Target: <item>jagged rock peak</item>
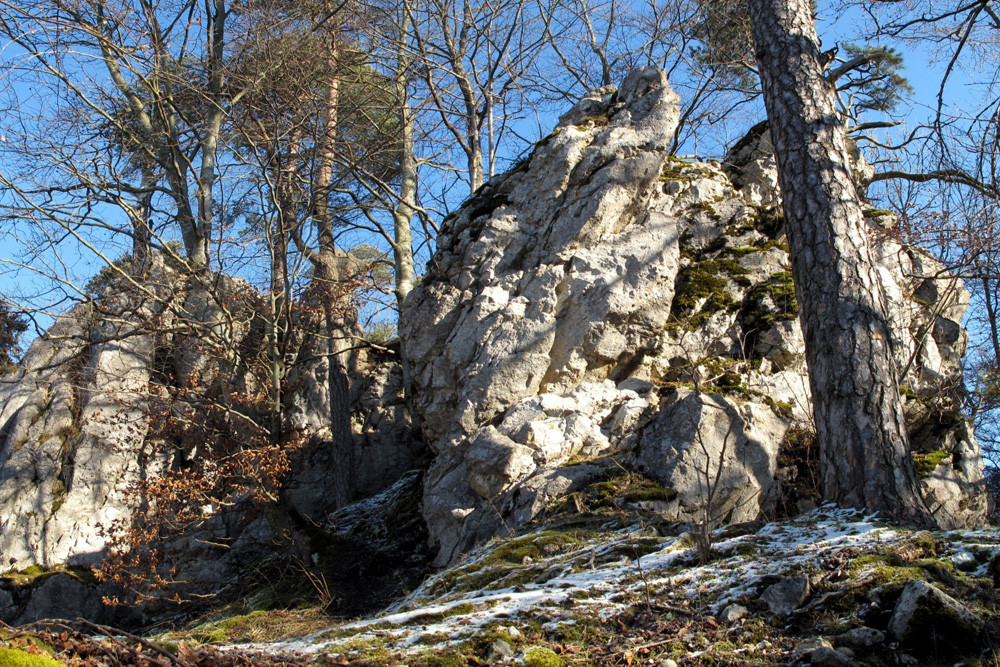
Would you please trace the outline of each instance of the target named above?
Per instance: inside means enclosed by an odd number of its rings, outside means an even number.
[[[521,164],[487,184],[445,223],[424,280],[405,303],[400,330],[413,371],[414,403],[435,458],[425,479],[424,513],[442,565],[484,538],[527,524],[560,499],[625,467],[656,479],[663,487],[654,510],[666,521],[699,521],[708,505],[712,521],[742,521],[810,505],[797,469],[778,456],[802,442],[812,407],[769,138],[760,130],[739,147],[739,191],[717,162],[684,162],[669,155],[668,147],[678,119],[678,101],[661,72],[646,67],[629,74],[621,88],[603,87],[583,98]],[[980,523],[986,512],[979,448],[956,407],[966,337],[959,324],[969,296],[931,257],[884,236],[877,238],[881,277],[890,298],[895,351],[907,391],[924,492],[944,527]],[[721,466],[720,483],[710,496],[702,480]],[[950,427],[936,430],[930,424],[947,414]]]

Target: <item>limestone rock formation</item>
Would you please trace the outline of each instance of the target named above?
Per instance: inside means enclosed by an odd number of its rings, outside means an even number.
[[[618,90],[608,86],[593,92],[560,118],[557,128],[519,165],[485,185],[445,222],[424,279],[406,301],[400,327],[415,384],[414,403],[435,458],[426,476],[423,512],[442,565],[481,540],[527,523],[553,501],[601,477],[611,465],[604,456],[629,450],[613,463],[640,470],[662,483],[671,499],[663,517],[676,521],[743,521],[771,511],[795,472],[779,459],[790,428],[798,435],[809,428],[810,392],[769,136],[759,127],[731,153],[726,164],[685,162],[667,154],[678,116],[677,99],[660,71],[647,67],[631,73]],[[885,289],[891,300],[893,343],[910,412],[913,441],[924,492],[941,526],[958,527],[981,523],[987,512],[979,447],[959,414],[966,335],[959,323],[969,298],[960,282],[923,251],[902,245],[873,227]],[[858,154],[854,170],[862,177],[867,167]]]
[[[25,356],[20,369],[0,382],[0,421],[3,444],[0,479],[0,549],[9,566],[52,565],[59,563],[90,564],[98,557],[103,545],[100,527],[128,515],[122,494],[125,488],[140,472],[138,464],[146,420],[138,403],[115,406],[115,392],[135,393],[148,378],[152,348],[149,336],[141,334],[123,338],[107,326],[90,327],[94,320],[90,304],[79,305],[59,320],[46,336],[36,341]]]
[[[222,394],[251,396],[263,386],[256,367],[243,361],[261,353],[261,296],[242,280],[218,276],[212,285],[179,275],[158,259],[142,285],[123,285],[113,279],[93,299],[66,312],[46,334],[33,342],[18,370],[0,380],[0,547],[4,571],[47,570],[95,566],[106,554],[110,532],[117,522],[128,523],[138,508],[130,492],[139,480],[153,478],[197,460],[211,444],[207,428],[225,424],[233,438],[251,443],[253,435],[242,423],[266,423],[258,407]],[[385,352],[356,351],[352,354],[355,464],[352,489],[360,498],[379,492],[417,465],[423,447],[410,436],[410,425],[403,406],[401,372],[394,355]],[[310,336],[305,332],[290,364],[295,370],[286,383],[285,429],[306,444],[293,459],[293,470],[283,491],[291,508],[309,521],[322,522],[331,511],[330,438],[330,403],[325,387],[328,357],[310,354]],[[237,511],[229,511],[206,522],[197,535],[190,535],[167,548],[183,579],[205,583],[224,583],[246,562],[274,550],[275,534],[266,520],[249,521]],[[20,586],[13,605],[0,605],[0,621],[44,617],[53,584],[30,597],[28,587]],[[184,432],[175,425],[183,422],[207,432]],[[85,587],[74,581],[63,586]]]
[[[424,531],[412,521],[418,501],[440,564],[449,563],[478,542],[534,522],[554,505],[624,470],[656,487],[653,497],[634,500],[663,524],[741,522],[811,502],[791,495],[803,482],[795,456],[807,449],[810,395],[769,139],[760,127],[734,149],[726,163],[682,161],[668,154],[678,115],[677,99],[660,70],[645,68],[631,73],[621,85],[593,91],[560,118],[557,128],[517,167],[485,184],[456,214],[445,220],[426,275],[407,300],[399,324],[414,384],[413,404],[432,459],[423,475],[403,475],[421,462],[423,444],[412,437],[403,403],[403,372],[391,351],[354,352],[350,359],[353,441],[350,474],[355,498],[380,494],[376,503],[340,508],[342,443],[332,443],[329,339],[303,332],[285,361],[292,366],[282,393],[283,428],[306,442],[281,493],[296,515],[324,528],[359,573],[376,551],[403,565],[410,561],[389,543],[402,533],[422,542]],[[90,585],[69,577],[74,567],[92,565],[107,550],[107,527],[132,518],[136,503],[126,495],[136,482],[186,467],[204,455],[206,440],[163,429],[164,418],[198,429],[217,419],[242,443],[242,421],[264,422],[262,409],[248,403],[210,415],[199,391],[259,397],[264,382],[245,361],[260,353],[266,332],[261,298],[244,281],[219,277],[213,286],[183,277],[158,261],[142,285],[111,284],[92,301],[75,307],[30,348],[18,372],[0,379],[0,551],[13,571],[36,565],[61,571],[44,592],[0,585],[0,620],[43,617],[49,600]],[[892,222],[880,215],[873,228],[885,291],[890,296],[893,343],[907,404],[916,465],[926,497],[944,528],[981,523],[987,511],[979,448],[960,411],[965,334],[960,323],[970,295],[935,259],[880,232]],[[276,517],[249,516],[235,509],[206,521],[197,534],[167,545],[191,579],[222,584],[243,564],[274,550]],[[383,591],[398,590],[395,573],[385,571]]]
[[[964,605],[925,581],[911,579],[906,584],[896,604],[888,625],[888,631],[895,640],[907,646],[925,647],[942,638],[954,637],[970,643],[976,642],[984,626],[983,621]]]

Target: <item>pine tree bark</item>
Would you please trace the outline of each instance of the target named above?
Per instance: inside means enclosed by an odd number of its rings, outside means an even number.
[[[836,110],[834,93],[824,77],[809,0],[748,0],[757,61],[778,167],[797,298],[799,302],[816,423],[824,497],[846,507],[856,507],[924,526],[933,521],[920,493],[913,465],[891,347],[885,299],[869,242],[859,199],[851,175],[842,120]]]

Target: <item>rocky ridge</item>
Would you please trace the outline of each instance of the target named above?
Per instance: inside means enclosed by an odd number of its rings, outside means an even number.
[[[678,116],[677,99],[660,71],[648,68],[632,72],[621,86],[595,90],[559,119],[558,128],[513,170],[490,181],[442,226],[437,252],[405,306],[399,326],[416,383],[414,403],[435,458],[426,477],[423,511],[442,566],[482,540],[528,525],[555,502],[623,466],[646,473],[664,486],[656,508],[664,519],[682,522],[740,522],[773,515],[784,502],[808,510],[810,498],[791,498],[789,490],[803,483],[800,468],[782,459],[809,431],[810,398],[803,343],[780,211],[776,171],[768,134],[759,126],[720,163],[682,161],[667,154]],[[924,251],[903,245],[882,230],[893,226],[885,212],[869,208],[883,286],[890,302],[892,335],[923,492],[941,527],[980,526],[988,513],[979,448],[959,410],[962,396],[962,357],[968,337],[959,324],[970,298],[960,282]],[[854,169],[860,179],[870,169],[858,154]]]
[[[81,616],[106,621],[136,618],[134,614],[103,607],[101,597],[119,592],[111,585],[95,585],[90,571],[106,554],[113,526],[126,525],[138,507],[132,494],[140,481],[183,469],[199,457],[210,438],[197,429],[223,425],[232,437],[251,441],[255,434],[240,424],[263,421],[258,407],[221,402],[223,393],[252,395],[262,385],[258,369],[246,361],[261,353],[265,322],[255,315],[266,307],[261,296],[242,280],[217,276],[212,286],[181,275],[158,257],[149,276],[139,286],[126,284],[112,273],[95,282],[95,298],[72,309],[31,345],[18,369],[0,380],[0,546],[5,572],[0,582],[0,621],[19,624],[50,616]],[[351,356],[355,467],[353,492],[361,499],[383,490],[416,466],[423,449],[412,437],[403,405],[401,371],[390,355],[358,349]],[[327,358],[311,350],[323,340],[304,335],[292,360],[284,415],[286,432],[295,433],[305,445],[295,456],[284,489],[289,509],[307,521],[324,522],[331,511],[334,478],[326,473],[332,456]],[[267,519],[232,511],[216,513],[196,530],[165,546],[177,579],[211,587],[224,586],[246,566],[274,552],[275,529]],[[166,418],[192,416],[183,429],[165,426]],[[244,420],[224,418],[229,408],[248,417]],[[341,324],[349,335],[359,336],[347,319]]]
[[[767,133],[758,128],[721,163],[680,161],[667,152],[678,115],[676,98],[660,71],[648,67],[632,73],[621,86],[595,90],[560,119],[557,129],[513,170],[490,181],[442,226],[437,252],[402,313],[400,328],[415,385],[413,404],[432,458],[424,474],[409,473],[423,455],[402,408],[402,374],[396,360],[375,353],[351,356],[356,496],[368,501],[332,513],[330,415],[327,360],[304,338],[285,396],[287,425],[306,440],[284,493],[313,536],[308,560],[339,560],[345,592],[358,572],[379,568],[382,582],[421,575],[424,521],[440,567],[493,538],[545,526],[554,530],[621,530],[621,512],[655,532],[657,549],[684,530],[706,551],[713,527],[807,512],[816,506],[815,458],[809,442],[809,387]],[[103,528],[133,511],[125,495],[134,482],[196,461],[200,450],[188,440],[158,437],[148,409],[153,387],[197,387],[261,350],[260,298],[242,281],[220,277],[211,289],[180,276],[160,261],[138,290],[111,283],[33,344],[19,370],[0,381],[0,553],[12,560],[0,588],[0,619],[23,623],[52,614],[74,598],[80,615],[99,619],[104,612],[87,571],[108,546]],[[959,325],[969,294],[926,253],[893,240],[885,212],[870,210],[884,287],[891,300],[892,331],[921,485],[943,528],[981,525],[988,511],[979,448],[960,411],[965,333]],[[183,576],[223,588],[244,566],[258,567],[274,553],[274,520],[222,514],[174,545]],[[184,329],[189,321],[226,342],[222,356],[198,349]],[[403,535],[408,553],[377,562]],[[235,372],[237,388],[260,386],[251,373]],[[186,414],[195,408],[176,393],[170,408]],[[596,504],[613,512],[617,522],[591,510]],[[867,167],[858,155],[854,169],[862,177]]]

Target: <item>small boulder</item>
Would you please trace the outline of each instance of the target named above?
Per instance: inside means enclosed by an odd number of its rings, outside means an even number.
[[[810,664],[816,667],[860,667],[859,664],[842,653],[832,648],[824,646],[813,651],[810,655]]]
[[[530,474],[535,468],[532,450],[511,440],[499,432],[492,426],[488,426],[475,434],[464,456],[469,470],[467,481],[472,490],[485,499],[498,494],[514,483]]]
[[[510,644],[502,639],[498,639],[491,644],[487,650],[486,659],[491,665],[499,662],[504,662],[514,657],[514,652]]]
[[[744,606],[734,603],[726,606],[719,615],[719,620],[725,624],[730,625],[748,616],[750,612]]]
[[[802,657],[810,655],[817,650],[821,648],[833,648],[832,644],[824,638],[820,637],[813,637],[802,640],[796,647],[795,652],[796,657]]]
[[[875,629],[867,627],[861,627],[852,629],[841,635],[833,638],[837,645],[848,646],[857,649],[863,649],[885,642],[885,633]]]
[[[808,597],[810,592],[809,577],[804,575],[796,577],[785,577],[780,581],[768,587],[761,596],[761,600],[767,603],[770,613],[777,615],[787,615],[803,604]]]
[[[951,597],[924,581],[911,579],[906,585],[896,605],[888,626],[889,634],[897,641],[906,646],[923,646],[933,641],[939,649],[948,645],[966,645],[980,634],[983,628],[983,622],[973,612]]]

